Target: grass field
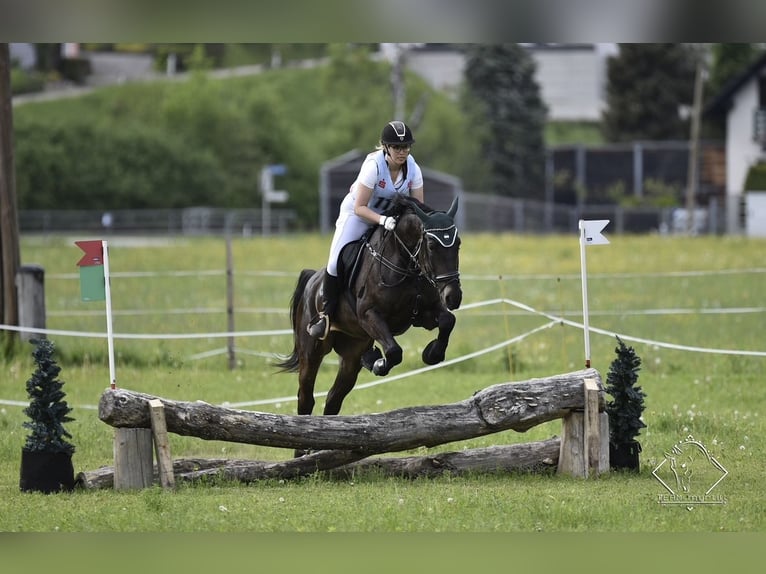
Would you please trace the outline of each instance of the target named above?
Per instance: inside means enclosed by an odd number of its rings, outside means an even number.
[[[739,532],[764,530],[763,468],[766,391],[762,383],[766,357],[763,294],[766,290],[765,241],[742,238],[634,236],[609,236],[612,244],[587,249],[592,360],[605,380],[619,334],[643,359],[639,382],[647,394],[640,474],[609,473],[591,481],[553,475],[479,475],[408,481],[362,473],[351,481],[314,476],[296,481],[265,481],[249,485],[221,483],[180,487],[173,493],[154,488],[138,492],[87,491],[48,496],[18,491],[20,451],[24,441],[25,382],[32,373],[31,346],[22,346],[16,358],[0,365],[0,531],[145,532],[163,531],[354,532]],[[296,235],[233,240],[235,329],[238,368],[227,368],[225,242],[214,238],[152,239],[109,237],[117,385],[173,399],[237,405],[247,409],[293,414],[296,375],[274,373],[273,354],[291,351],[287,305],[300,269],[324,265],[329,237]],[[584,367],[583,330],[560,321],[532,334],[555,316],[577,323],[583,321],[578,237],[473,234],[464,236],[460,257],[464,297],[447,356],[452,364],[424,373],[381,380],[365,372],[344,404],[342,414],[378,412],[401,407],[456,402],[491,384],[573,371]],[[99,421],[94,407],[109,382],[104,304],[80,302],[76,263],[82,254],[73,242],[87,237],[25,237],[22,242],[22,263],[42,265],[46,272],[47,328],[61,332],[52,336],[74,422],[67,424],[75,445],[75,472],[112,464],[112,429]],[[663,459],[663,452],[692,434],[729,473],[715,491],[726,503],[685,508],[657,503],[664,490],[651,472]],[[203,456],[279,460],[291,457],[291,451],[171,436],[174,457]],[[556,420],[522,434],[510,432],[413,452],[422,453],[544,439],[561,432]],[[433,334],[414,329],[399,338],[406,358],[391,374],[402,375],[421,367],[420,351]],[[324,362],[316,389],[325,392],[334,376],[333,360]],[[515,342],[491,353],[483,350],[513,338]]]

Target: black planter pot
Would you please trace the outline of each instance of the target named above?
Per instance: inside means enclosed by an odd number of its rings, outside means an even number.
[[[638,472],[639,468],[639,454],[641,450],[640,442],[634,441],[633,442],[616,445],[610,442],[610,465],[611,469],[622,470],[628,470]]]
[[[74,490],[74,473],[71,455],[67,453],[33,452],[22,450],[20,478],[20,490],[30,492],[34,491],[46,493],[50,493]]]

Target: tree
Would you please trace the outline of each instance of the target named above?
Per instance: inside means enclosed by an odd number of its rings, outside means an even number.
[[[472,114],[478,101],[479,117],[464,138],[482,137],[483,154],[489,163],[492,176],[490,186],[494,194],[516,197],[537,198],[543,194],[545,157],[544,131],[547,115],[547,109],[541,97],[539,86],[535,78],[536,64],[526,50],[517,44],[474,45],[467,51],[465,76],[468,96],[465,106],[467,112]]]
[[[709,98],[714,98],[727,82],[745,71],[748,67],[762,52],[756,45],[747,43],[718,43],[711,46],[711,59],[710,72],[705,90]]]
[[[688,139],[689,134],[689,123],[683,112],[684,106],[690,107],[693,101],[695,69],[699,54],[692,46],[684,44],[621,44],[619,54],[609,59],[607,65],[606,108],[602,116],[602,129],[607,140],[615,141]]]
[[[641,447],[636,438],[646,426],[641,417],[645,407],[644,400],[646,396],[638,382],[641,360],[632,347],[627,347],[621,339],[617,337],[618,345],[615,349],[616,357],[611,363],[607,377],[605,390],[613,398],[606,404],[610,433],[610,467],[615,468],[624,468],[638,470]]]
[[[75,421],[69,414],[72,410],[65,399],[66,395],[62,388],[65,383],[58,378],[61,368],[54,359],[55,345],[47,339],[34,339],[30,341],[36,346],[33,353],[36,369],[26,384],[27,394],[31,400],[24,412],[31,420],[23,423],[24,427],[30,430],[24,445],[24,450],[31,452],[44,452],[72,454],[76,448],[67,439],[73,436],[64,428],[64,423]]]

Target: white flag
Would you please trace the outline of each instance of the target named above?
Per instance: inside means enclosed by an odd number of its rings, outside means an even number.
[[[601,232],[611,220],[580,220],[580,229],[585,231],[584,232],[585,245],[592,245],[609,244],[609,241]]]

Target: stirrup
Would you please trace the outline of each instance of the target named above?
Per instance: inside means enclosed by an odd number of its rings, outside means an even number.
[[[329,332],[330,321],[326,314],[322,312],[318,316],[316,320],[307,326],[307,331],[310,336],[314,338],[318,338],[320,340],[324,340],[327,336]]]

